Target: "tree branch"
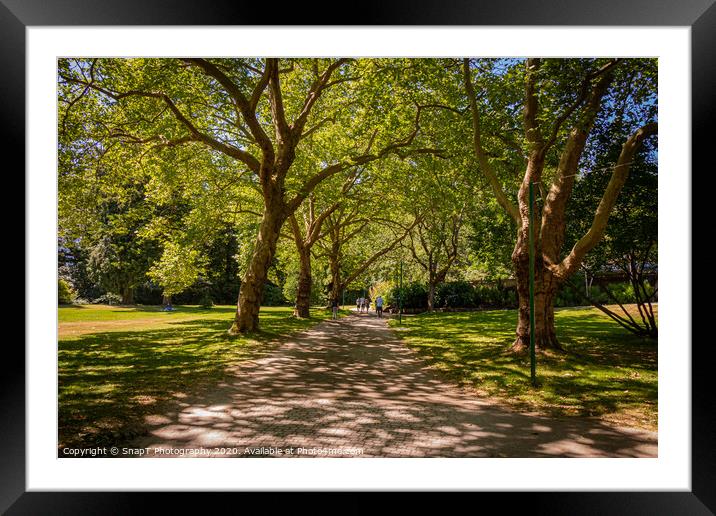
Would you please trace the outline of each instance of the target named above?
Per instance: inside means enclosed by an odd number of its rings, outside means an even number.
[[[307,95],[300,113],[292,125],[291,130],[298,141],[305,125],[312,109],[323,91],[323,90],[330,86],[328,82],[334,71],[350,60],[346,58],[341,58],[329,65],[326,69],[312,84]],[[332,83],[336,84],[337,82]]]
[[[215,65],[206,59],[194,58],[190,58],[185,61],[194,65],[201,69],[205,75],[213,78],[219,83],[235,102],[241,114],[253,137],[255,138],[265,157],[269,161],[273,161],[274,157],[273,145],[270,139],[256,118],[256,108],[261,95],[268,84],[269,78],[270,67],[267,65],[260,79],[254,88],[252,93],[251,100],[248,100],[236,84],[223,72]]]
[[[93,83],[88,83],[72,78],[65,78],[66,80],[86,85],[93,89],[102,93],[117,101],[131,96],[157,99],[163,101],[177,120],[187,128],[191,135],[191,139],[184,139],[187,141],[192,140],[201,142],[212,148],[240,161],[247,165],[252,171],[258,173],[260,164],[254,156],[247,152],[233,146],[228,145],[198,130],[196,126],[185,116],[169,96],[162,92],[154,92],[138,90],[131,90],[124,92],[117,92],[99,86]]]
[[[403,158],[410,155],[424,153],[440,154],[441,150],[437,149],[412,149],[401,153],[402,149],[411,145],[420,130],[419,122],[422,106],[417,106],[414,128],[406,138],[390,144],[385,147],[375,154],[367,153],[353,157],[335,164],[327,166],[307,180],[297,194],[287,204],[289,211],[295,211],[309,194],[323,181],[347,169],[357,165],[362,165],[385,158],[390,154],[396,154]]]
[[[270,94],[270,103],[272,116],[276,130],[276,140],[285,144],[291,145],[290,139],[291,131],[286,119],[281,89],[280,85],[278,59],[274,58],[268,58],[266,65],[266,74],[268,77],[268,82]]]
[[[534,149],[542,145],[542,137],[539,125],[537,121],[538,107],[538,102],[536,90],[536,76],[541,64],[540,58],[528,58],[526,64],[525,87],[525,104],[523,112],[523,121],[526,139]]]
[[[588,231],[574,246],[571,251],[559,265],[546,264],[559,279],[563,280],[570,276],[579,266],[584,257],[601,239],[604,233],[612,210],[619,194],[629,174],[630,166],[637,151],[640,147],[644,139],[657,133],[658,129],[657,123],[649,123],[633,133],[624,144],[616,165],[613,170],[612,175],[594,215],[593,221]]]
[[[577,98],[556,120],[552,127],[551,134],[543,148],[543,155],[555,143],[559,130],[563,124],[588,97],[590,92],[590,85],[592,80],[598,77],[603,76],[612,70],[621,60],[615,58],[599,69],[587,75],[581,83],[580,90]],[[606,87],[612,80],[610,73],[605,80],[601,80],[593,91],[592,99],[600,100],[606,91]]]
[[[463,73],[464,85],[470,106],[472,116],[473,136],[473,148],[482,172],[487,179],[499,204],[512,218],[519,227],[521,224],[521,218],[517,208],[506,196],[494,170],[489,161],[482,144],[481,132],[480,113],[477,104],[476,95],[472,82],[469,64],[469,59],[463,59]]]
[[[385,247],[373,255],[345,279],[343,281],[340,286],[343,290],[378,259],[392,250],[396,247],[421,220],[420,218],[416,218],[409,228],[402,235],[398,237]]]
[[[575,180],[580,158],[585,147],[589,133],[600,110],[602,101],[613,79],[613,75],[607,71],[611,69],[603,66],[600,80],[592,89],[588,97],[588,102],[581,116],[581,121],[574,126],[570,133],[561,155],[557,170],[557,178],[551,186],[547,197],[543,196],[544,202],[543,216],[540,231],[542,238],[542,248],[548,262],[557,262],[563,244],[564,232],[560,229]]]

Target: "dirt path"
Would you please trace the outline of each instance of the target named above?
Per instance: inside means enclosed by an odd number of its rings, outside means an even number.
[[[442,381],[425,367],[416,354],[399,342],[381,319],[355,314],[336,321],[326,321],[288,341],[269,356],[235,368],[231,382],[219,384],[209,397],[183,400],[177,412],[153,416],[148,419],[150,434],[131,443],[130,447],[149,448],[150,454],[166,456],[201,456],[205,454],[244,457],[262,456],[463,457],[653,457],[657,455],[657,433],[633,429],[613,428],[597,420],[576,418],[554,419],[514,412],[489,404]]]

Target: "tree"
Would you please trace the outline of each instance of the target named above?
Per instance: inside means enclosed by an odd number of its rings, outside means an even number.
[[[589,283],[594,282],[607,296],[609,304],[604,304],[581,288],[570,282],[568,286],[627,330],[635,334],[656,339],[658,334],[657,323],[653,303],[658,291],[656,287],[658,227],[657,193],[658,183],[656,162],[652,161],[656,154],[656,148],[647,141],[645,151],[634,157],[629,176],[615,204],[611,217],[613,221],[606,229],[604,237],[583,261],[582,267]],[[602,157],[595,163],[597,170],[578,177],[567,213],[567,241],[575,241],[588,229],[584,214],[600,201],[596,197],[598,192],[604,191],[609,178],[600,167],[617,156],[620,150],[615,143],[624,138],[624,129],[620,123],[615,123],[603,131],[599,131],[593,145],[600,151],[593,154]],[[624,306],[624,300],[611,290],[607,281],[600,281],[604,277],[613,276],[620,273],[626,278],[629,286],[627,292],[636,306],[636,313]]]
[[[60,67],[61,81],[78,86],[80,97],[91,90],[103,95],[113,114],[108,136],[159,149],[197,143],[234,160],[241,168],[241,173],[248,172],[261,193],[263,205],[251,261],[243,276],[232,333],[258,329],[258,314],[264,285],[283,224],[322,181],[353,168],[411,148],[418,133],[421,107],[414,108],[412,126],[401,137],[390,139],[395,126],[365,134],[365,128],[355,122],[364,110],[355,99],[363,92],[351,83],[361,82],[362,62],[345,59],[193,59],[108,59],[76,60]],[[324,161],[321,167],[302,176],[291,172],[300,144],[341,122],[350,121],[355,131],[343,126],[346,137],[353,137],[348,146],[334,147],[331,159]],[[363,149],[356,148],[355,137],[365,136]],[[375,64],[367,62],[368,73]],[[320,104],[319,116],[312,115]]]
[[[462,234],[468,214],[468,205],[475,201],[472,197],[473,188],[467,182],[462,170],[455,171],[459,161],[455,159],[448,161],[427,156],[423,162],[419,162],[422,172],[417,180],[419,187],[413,201],[421,212],[421,219],[409,234],[409,249],[415,262],[425,271],[428,286],[427,303],[428,310],[432,311],[435,307],[435,295],[437,286],[445,281],[448,274],[464,247]]]
[[[529,347],[529,231],[535,235],[535,341],[537,349],[561,348],[556,336],[553,306],[557,288],[577,271],[586,254],[598,244],[604,234],[612,209],[629,173],[630,166],[643,141],[657,131],[655,103],[655,69],[653,60],[552,60],[528,59],[523,62],[477,61],[463,59],[463,82],[470,108],[472,124],[472,146],[481,171],[487,179],[499,205],[509,214],[517,227],[517,238],[512,255],[519,299],[519,315],[514,350],[521,351]],[[590,133],[601,113],[601,123],[607,123],[617,110],[633,112],[632,120],[636,126],[623,144],[609,182],[602,195],[589,228],[566,255],[562,256],[566,225],[565,212]],[[482,82],[522,84],[522,96],[505,103],[509,113],[519,106],[522,113],[522,140],[512,148],[523,149],[524,171],[515,202],[506,193],[488,149],[488,137],[502,132],[508,142],[515,143],[512,132],[506,135],[503,127],[488,133],[483,114],[490,94],[477,97],[474,76],[476,70]],[[535,228],[529,227],[529,184],[540,186],[543,204],[535,211]],[[548,190],[543,186],[550,178],[552,182]],[[491,105],[491,113],[498,106]],[[515,124],[506,127],[515,130]]]
[[[311,195],[308,200],[307,206],[302,217],[303,229],[295,213],[289,217],[290,226],[298,255],[299,269],[294,316],[301,318],[310,318],[310,301],[312,285],[312,277],[311,254],[313,246],[324,236],[321,232],[325,219],[331,215],[341,204],[336,202],[324,208],[317,213],[315,196]]]
[[[198,280],[200,272],[205,264],[205,260],[202,254],[196,249],[190,249],[169,241],[165,246],[160,260],[148,271],[148,276],[163,288],[164,304],[169,304],[172,296],[180,293],[192,285]]]
[[[98,200],[94,206],[94,220],[92,229],[81,234],[73,233],[78,228],[72,228],[64,218],[64,230],[77,236],[81,244],[87,251],[87,270],[89,278],[104,291],[120,295],[122,304],[134,304],[134,290],[144,277],[152,262],[158,253],[158,247],[154,241],[147,239],[140,239],[137,235],[153,215],[152,208],[143,202],[144,185],[131,179],[127,183],[117,184],[108,178],[103,178],[101,189],[106,189],[105,198]],[[104,172],[112,175],[112,170]]]

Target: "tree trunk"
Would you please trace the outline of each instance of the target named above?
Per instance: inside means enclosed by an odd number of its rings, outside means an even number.
[[[428,290],[428,294],[427,305],[428,311],[434,311],[434,301],[436,289],[436,282],[434,281],[429,281]]]
[[[329,257],[332,283],[331,284],[331,293],[330,295],[331,299],[340,299],[341,289],[340,267],[340,263],[339,258],[332,256]]]
[[[134,303],[133,293],[134,294],[133,288],[129,286],[122,287],[121,298],[122,298],[121,303],[124,305],[130,305]]]
[[[304,249],[299,249],[300,266],[297,291],[296,306],[294,312],[294,316],[301,318],[310,318],[310,297],[312,285],[311,266],[311,261],[310,250]]]
[[[171,304],[171,295],[163,295],[162,304],[164,306],[172,305]]]
[[[276,207],[269,205],[264,212],[251,261],[241,283],[235,320],[229,331],[230,334],[244,333],[259,330],[259,311],[262,299],[267,273],[275,251],[281,227],[285,219],[280,206]]]
[[[547,350],[563,350],[556,336],[554,317],[554,302],[558,284],[555,277],[544,265],[540,252],[536,252],[535,263],[534,307],[535,311],[535,349],[539,352]],[[529,350],[530,344],[529,270],[529,245],[523,242],[523,238],[519,237],[512,257],[517,283],[517,290],[519,303],[516,339],[512,346],[512,350],[516,352],[524,352]]]

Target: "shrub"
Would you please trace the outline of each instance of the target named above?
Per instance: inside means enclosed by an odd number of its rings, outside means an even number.
[[[71,304],[75,299],[78,296],[72,287],[69,282],[63,279],[58,279],[58,304]]]
[[[209,289],[206,289],[200,299],[199,302],[200,307],[208,309],[208,308],[212,308],[213,304],[213,302],[210,291]]]
[[[277,306],[286,305],[287,301],[285,297],[281,288],[271,283],[266,283],[264,287],[264,291],[263,295],[262,306]]]
[[[121,304],[122,299],[120,295],[114,293],[108,292],[92,301],[93,304],[119,305]]]
[[[628,282],[621,282],[608,284],[604,286],[591,286],[591,298],[596,301],[602,304],[611,304],[615,303],[615,297],[617,302],[624,304],[636,303],[636,298],[632,284]],[[649,296],[654,292],[654,288],[645,280],[644,286]],[[609,296],[605,291],[607,288],[613,297]]]
[[[137,304],[150,305],[159,305],[162,303],[163,295],[162,288],[150,281],[147,281],[140,284],[135,288],[134,295],[134,299]]]
[[[589,303],[585,299],[572,289],[567,286],[563,286],[558,291],[554,301],[554,307],[567,307],[584,305]],[[593,285],[592,290],[592,295],[600,293]]]
[[[475,297],[475,289],[470,283],[463,281],[455,281],[441,284],[437,286],[435,297],[435,308],[451,307],[470,308],[476,306]]]
[[[391,305],[398,306],[399,294],[402,299],[402,305],[404,308],[417,309],[423,309],[427,308],[427,291],[426,286],[418,282],[414,282],[403,286],[402,291],[398,286],[391,289],[385,300],[387,305]]]
[[[518,306],[517,294],[515,288],[509,288],[496,285],[477,285],[474,291],[474,302],[476,307],[483,308],[514,308]]]

